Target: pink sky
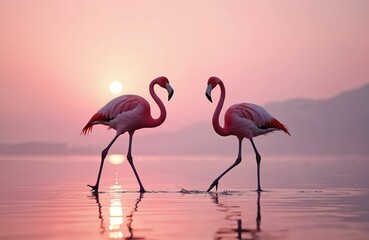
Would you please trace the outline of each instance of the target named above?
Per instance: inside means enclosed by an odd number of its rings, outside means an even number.
[[[171,131],[198,121],[210,121],[215,105],[208,102],[204,95],[207,79],[213,75],[223,78],[227,91],[226,107],[236,102],[253,102],[261,105],[273,101],[281,101],[293,98],[310,98],[319,99],[331,97],[343,91],[359,87],[369,82],[369,1],[197,1],[29,1],[14,1],[0,0],[0,95],[1,99],[0,112],[0,143],[37,140],[44,141],[64,141],[73,145],[90,144],[98,139],[107,142],[115,132],[106,133],[105,127],[95,127],[96,133],[86,139],[79,137],[81,129],[93,114],[108,101],[115,96],[108,91],[110,81],[119,80],[124,84],[124,93],[140,94],[153,103],[148,93],[148,84],[154,78],[161,75],[167,75],[175,91],[172,101],[166,102],[166,90],[157,89],[160,96],[164,99],[168,114],[167,121],[157,130],[145,130],[141,132]],[[214,90],[214,101],[218,96],[218,90]],[[158,109],[153,105],[154,112],[157,117]]]

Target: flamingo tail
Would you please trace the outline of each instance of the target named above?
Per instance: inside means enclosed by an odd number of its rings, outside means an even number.
[[[93,125],[97,124],[97,120],[98,121],[106,120],[106,117],[99,112],[95,114],[89,121],[82,130],[81,132],[81,136],[82,135],[86,136],[88,133],[92,132]]]
[[[274,117],[270,123],[270,126],[278,129],[283,131],[287,134],[291,136],[291,135],[287,127],[276,119]]]

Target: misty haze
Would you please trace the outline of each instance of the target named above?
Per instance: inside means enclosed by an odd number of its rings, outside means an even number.
[[[55,239],[161,239],[221,240],[226,239],[332,240],[343,239],[369,240],[369,62],[369,1],[317,1],[303,0],[265,1],[223,0],[183,1],[161,0],[152,1],[40,0],[14,1],[0,0],[0,239]],[[245,137],[243,141],[234,136]]]

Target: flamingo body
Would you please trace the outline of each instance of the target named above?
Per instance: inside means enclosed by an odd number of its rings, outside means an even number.
[[[125,132],[134,131],[149,125],[149,121],[151,117],[150,110],[150,106],[148,102],[143,98],[139,96],[135,95],[124,95],[113,99],[109,102],[96,113],[85,126],[82,131],[83,134],[86,134],[92,131],[93,125],[100,124],[108,126],[108,127],[116,130],[118,134],[122,134]]]
[[[288,133],[288,131],[286,127],[271,115],[263,108],[255,104],[249,103],[243,103],[239,104],[236,104],[229,107],[225,114],[224,121],[224,127],[229,135],[234,135],[238,137],[241,137],[250,139],[254,137],[272,132],[276,130],[282,130]]]
[[[160,109],[160,116],[156,119],[152,118],[149,103],[142,97],[135,95],[124,95],[117,97],[110,101],[96,113],[95,113],[82,130],[81,134],[85,135],[92,131],[93,126],[99,124],[105,125],[116,130],[116,134],[112,141],[108,145],[101,153],[101,161],[98,175],[96,183],[94,186],[88,185],[94,192],[98,192],[99,184],[105,158],[110,148],[119,136],[127,132],[129,133],[129,144],[128,148],[127,159],[133,170],[140,187],[140,192],[145,192],[144,188],[134,165],[131,152],[133,135],[136,130],[143,128],[150,128],[159,126],[165,121],[166,115],[165,106],[156,94],[153,86],[158,85],[163,88],[166,88],[168,92],[168,100],[170,100],[174,92],[166,77],[158,77],[151,82],[149,86],[150,94]]]
[[[219,123],[219,116],[225,100],[225,87],[223,82],[218,77],[209,77],[208,84],[205,95],[212,103],[211,93],[214,88],[219,85],[221,92],[219,101],[213,115],[212,122],[214,130],[221,136],[226,136],[233,135],[237,137],[239,141],[239,149],[236,161],[218,177],[213,181],[208,190],[209,191],[215,186],[217,190],[219,181],[226,173],[239,164],[242,160],[242,156],[241,152],[243,139],[246,138],[250,140],[256,156],[257,168],[257,174],[258,186],[257,191],[261,191],[260,180],[260,167],[261,157],[256,148],[253,138],[262,135],[278,130],[284,131],[286,134],[291,135],[290,134],[286,126],[280,122],[260,106],[250,103],[242,103],[233,105],[229,107],[224,116],[224,127],[221,127]]]

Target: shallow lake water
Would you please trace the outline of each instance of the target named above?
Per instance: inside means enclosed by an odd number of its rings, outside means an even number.
[[[218,191],[209,193],[205,191],[214,178],[233,162],[232,157],[226,156],[142,156],[136,158],[136,166],[147,192],[142,194],[138,193],[138,185],[128,163],[112,158],[108,159],[104,167],[99,194],[92,194],[86,185],[95,183],[99,162],[98,156],[1,156],[0,161],[0,239],[369,239],[369,159],[364,157],[276,157],[268,156],[262,159],[262,187],[266,190],[259,194],[253,190],[256,188],[256,166],[250,157],[225,176],[220,182]]]

